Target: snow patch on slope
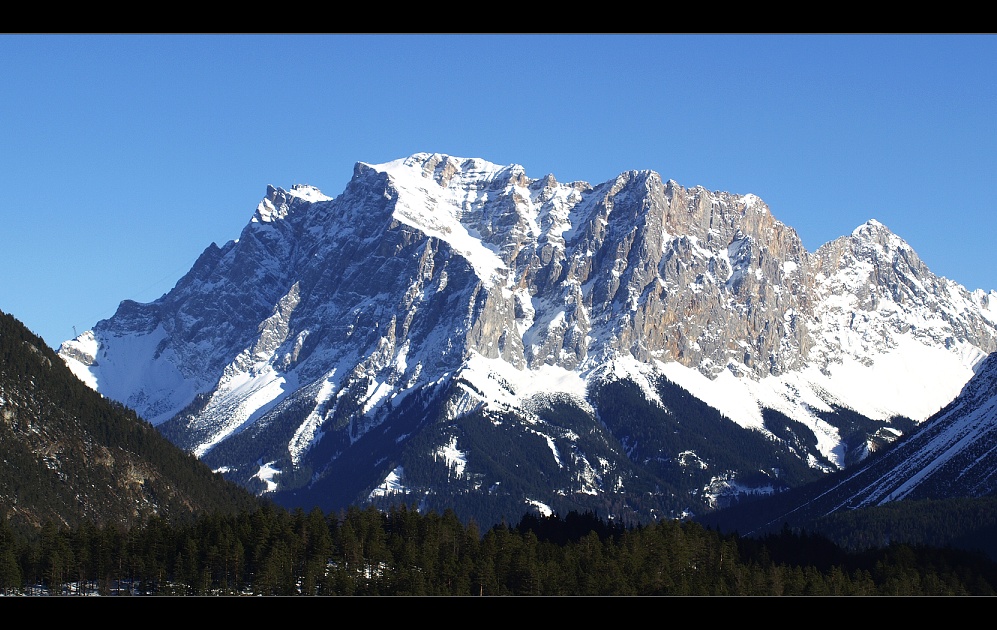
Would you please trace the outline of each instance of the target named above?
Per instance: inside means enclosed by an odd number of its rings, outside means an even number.
[[[638,361],[630,355],[614,358],[608,365],[608,371],[603,371],[603,377],[609,377],[622,380],[629,380],[639,387],[647,400],[663,407],[663,404],[652,383],[657,378],[653,366]]]
[[[897,347],[872,357],[871,363],[867,364],[848,357],[829,365],[826,377],[814,368],[809,368],[805,373],[837,402],[873,419],[885,420],[898,415],[922,422],[952,400],[972,376],[977,352],[957,354],[944,348],[927,346],[908,335],[897,335],[895,339]]]
[[[561,393],[569,395],[585,409],[590,408],[586,400],[586,380],[577,372],[550,365],[544,365],[537,369],[529,370],[521,370],[502,359],[489,359],[472,350],[459,374],[460,378],[477,391],[469,392],[486,404],[504,408],[517,406],[523,401],[539,394]]]
[[[441,447],[437,450],[436,455],[443,458],[448,467],[453,468],[455,476],[458,478],[462,477],[467,463],[466,453],[457,449],[457,436],[452,436],[449,443]]]
[[[761,413],[757,400],[746,386],[747,379],[737,377],[725,370],[714,379],[708,378],[696,369],[687,367],[675,362],[664,363],[657,361],[656,366],[667,378],[744,428],[761,430],[765,432]]]
[[[251,477],[262,481],[265,485],[264,493],[276,491],[278,485],[275,479],[280,473],[281,471],[273,467],[274,462],[272,461],[260,465],[260,467],[256,474]]]
[[[312,445],[320,439],[321,435],[318,430],[324,420],[328,405],[336,390],[336,384],[333,378],[337,370],[334,368],[325,378],[315,398],[315,406],[303,422],[296,430],[288,446],[292,462],[295,466],[299,464],[302,454]]]
[[[64,352],[62,356],[74,374],[94,390],[111,399],[121,401],[130,407],[144,410],[144,418],[154,425],[160,424],[181,410],[198,392],[195,381],[187,379],[177,367],[180,362],[172,349],[159,350],[167,335],[165,329],[160,325],[150,333],[119,336],[101,336],[89,331],[62,345],[76,352]]]
[[[211,397],[202,414],[206,420],[202,426],[211,430],[211,436],[193,449],[194,454],[200,458],[221,441],[252,424],[290,393],[296,389],[298,379],[280,374],[268,367],[254,376],[242,371],[223,382]]]
[[[380,484],[370,493],[369,498],[383,497],[395,494],[404,494],[408,491],[404,483],[404,468],[400,466],[392,470]]]
[[[904,499],[922,483],[950,461],[950,455],[967,451],[977,444],[987,444],[986,435],[994,431],[994,419],[997,415],[997,398],[992,397],[957,422],[935,436],[918,452],[916,461],[909,461],[908,469],[916,471],[902,484],[878,503],[882,503]],[[939,424],[955,414],[962,413],[962,409],[956,409],[938,420]],[[981,453],[979,461],[985,459],[985,455]],[[968,471],[963,469],[962,476]]]
[[[611,374],[618,378],[628,378],[642,389],[648,401],[662,404],[652,385],[655,373],[662,375],[740,426],[770,434],[764,426],[762,411],[766,408],[778,411],[808,427],[817,439],[817,450],[838,467],[844,466],[844,452],[837,429],[819,417],[816,413],[833,411],[832,405],[851,409],[874,420],[887,421],[894,417],[903,416],[919,422],[925,420],[952,400],[971,376],[977,353],[971,348],[960,354],[942,348],[925,346],[907,334],[896,337],[897,347],[874,356],[867,364],[848,358],[830,366],[823,372],[812,365],[802,370],[757,380],[744,376],[739,377],[726,370],[713,379],[677,362],[655,362],[654,369],[629,357],[613,360]]]

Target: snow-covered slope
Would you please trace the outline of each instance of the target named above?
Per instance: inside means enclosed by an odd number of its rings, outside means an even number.
[[[851,488],[846,498],[830,511],[846,506],[853,508],[878,505],[897,500],[934,498],[954,496],[979,497],[991,495],[997,490],[997,379],[997,355],[991,355],[982,365],[979,372],[953,402],[883,457],[858,468],[842,484]]]
[[[997,354],[990,354],[978,367],[978,371],[952,402],[883,452],[846,469],[778,496],[701,516],[704,525],[752,535],[779,530],[786,525],[811,531],[820,531],[835,519],[833,515],[852,510],[882,506],[895,501],[908,500],[972,499],[993,496],[997,489]],[[904,539],[911,532],[897,523],[894,530],[898,539]],[[885,529],[879,534],[870,534],[872,540],[882,534],[889,543],[890,529]]]
[[[270,188],[238,240],[208,248],[172,291],[150,305],[124,301],[116,314],[59,349],[75,373],[97,390],[136,409],[176,442],[234,478],[294,501],[347,502],[359,496],[433,496],[467,482],[467,492],[505,493],[515,458],[500,448],[500,433],[514,431],[520,444],[537,442],[542,461],[525,487],[507,493],[521,504],[547,508],[560,497],[625,496],[636,517],[710,508],[717,493],[745,487],[758,470],[767,471],[755,487],[795,483],[805,476],[846,467],[950,403],[997,342],[997,294],[969,291],[930,272],[904,241],[874,220],[811,254],[758,197],[685,188],[650,171],[630,171],[599,185],[528,178],[522,168],[435,154],[419,154],[381,165],[358,163],[347,189],[333,199],[308,186]],[[630,423],[630,393],[620,382],[632,383],[655,422]],[[655,479],[659,501],[646,509],[632,498],[641,480]],[[714,444],[741,439],[753,456],[706,454]],[[686,394],[706,404],[691,412]],[[427,471],[441,465],[442,482]]]

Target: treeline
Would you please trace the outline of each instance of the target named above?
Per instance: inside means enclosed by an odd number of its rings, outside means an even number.
[[[48,525],[29,538],[0,522],[0,591],[8,595],[34,592],[154,595],[485,595],[719,595],[995,595],[997,567],[985,557],[959,551],[899,544],[872,551],[848,553],[824,537],[788,530],[759,539],[722,534],[693,522],[668,521],[627,528],[604,523],[590,513],[548,517],[526,516],[516,525],[499,524],[482,533],[474,522],[463,523],[453,511],[421,513],[412,507],[349,509],[336,515],[267,506],[234,516],[207,515],[187,525],[171,525],[157,518],[131,530],[85,525],[71,530]]]

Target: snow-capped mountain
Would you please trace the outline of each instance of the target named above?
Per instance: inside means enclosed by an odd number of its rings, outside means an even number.
[[[931,273],[907,244],[875,220],[811,253],[758,197],[682,187],[652,171],[630,171],[599,185],[529,178],[522,168],[436,154],[420,154],[381,165],[358,163],[347,189],[333,199],[310,187],[270,188],[238,240],[208,247],[173,290],[149,305],[123,301],[116,314],[59,349],[76,374],[102,394],[132,407],[176,442],[227,475],[282,502],[337,508],[354,502],[399,500],[434,507],[458,506],[487,518],[580,507],[622,518],[646,519],[712,509],[722,496],[792,486],[855,463],[935,413],[955,397],[983,358],[997,347],[997,293],[973,292]]]

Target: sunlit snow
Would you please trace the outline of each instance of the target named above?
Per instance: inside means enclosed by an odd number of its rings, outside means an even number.
[[[646,399],[659,405],[664,406],[651,382],[656,375],[653,366],[639,362],[630,355],[623,355],[613,360],[610,364],[610,372],[616,379],[627,379],[640,387]]]
[[[549,517],[553,514],[553,510],[546,504],[539,501],[530,499],[526,501],[527,504],[535,508],[545,517]]]
[[[108,337],[98,339],[92,331],[87,331],[74,340],[63,344],[68,348],[72,348],[87,357],[92,357],[91,365],[85,365],[72,356],[62,355],[70,369],[89,386],[109,398],[121,401],[134,408],[142,408],[145,420],[157,425],[170,418],[182,409],[198,392],[197,382],[184,376],[175,365],[179,362],[171,349],[159,350],[167,334],[162,324],[150,333]],[[201,383],[202,388],[206,388],[208,383]]]
[[[268,462],[268,463],[261,465],[257,473],[252,477],[263,481],[266,485],[264,492],[271,492],[276,490],[277,484],[273,478],[281,472],[272,465],[276,462]]]
[[[464,189],[458,186],[443,187],[430,177],[425,176],[420,162],[408,158],[377,165],[367,165],[377,170],[387,173],[398,193],[393,216],[403,222],[447,243],[471,264],[479,278],[486,287],[492,286],[506,266],[499,256],[478,237],[470,233],[460,220],[465,205],[476,201],[477,186]],[[471,168],[460,172],[459,177],[479,181],[493,179],[503,168],[481,160],[475,160]]]
[[[965,362],[961,356],[943,348],[927,346],[906,335],[895,336],[898,346],[890,351],[872,356],[872,365],[867,365],[847,357],[840,363],[828,365],[829,376],[822,378],[816,370],[808,370],[808,376],[820,384],[827,393],[839,401],[848,401],[847,406],[873,419],[887,419],[898,414],[921,422],[953,399],[973,374],[972,368],[973,362]]]
[[[318,430],[324,419],[327,408],[327,404],[336,390],[336,384],[333,379],[337,369],[333,369],[325,378],[315,398],[315,406],[295,432],[288,446],[293,465],[299,464],[302,453],[312,445],[317,436]]]
[[[514,406],[526,399],[538,394],[559,393],[570,395],[586,408],[586,381],[578,372],[551,365],[544,365],[534,370],[521,370],[501,359],[490,359],[472,351],[469,356],[460,374],[462,378],[473,385],[486,403],[497,403],[501,405]]]
[[[369,495],[369,498],[382,497],[394,494],[404,494],[406,489],[402,481],[404,476],[404,469],[400,466],[392,471]]]
[[[974,311],[997,323],[997,292],[966,291],[942,278],[939,284],[951,313],[942,313],[917,297],[906,301],[869,286],[877,268],[869,260],[889,260],[896,251],[913,251],[877,221],[870,220],[852,232],[865,254],[846,253],[847,265],[814,279],[819,300],[809,315],[804,307],[784,311],[787,323],[813,316],[807,326],[815,344],[794,370],[757,379],[751,370],[736,361],[704,371],[672,361],[643,362],[612,346],[613,329],[589,321],[588,287],[569,277],[562,284],[575,292],[556,299],[534,294],[501,259],[498,247],[476,231],[488,229],[476,212],[498,193],[515,199],[518,223],[513,227],[563,254],[565,243],[598,207],[594,197],[582,197],[581,188],[558,185],[524,188],[521,167],[443,157],[436,173],[425,169],[428,153],[369,167],[386,174],[395,194],[393,218],[449,245],[469,263],[487,291],[500,287],[503,301],[517,312],[507,325],[541,361],[576,359],[557,336],[568,329],[586,340],[580,368],[568,369],[545,363],[529,370],[470,350],[455,377],[467,396],[447,402],[456,416],[482,405],[515,408],[534,396],[556,393],[569,395],[586,409],[587,378],[627,378],[639,386],[648,402],[662,404],[654,385],[662,375],[740,426],[765,433],[762,410],[774,409],[807,426],[815,434],[818,452],[841,467],[845,458],[838,430],[818,416],[840,405],[877,421],[901,415],[921,422],[953,399],[970,378],[984,353],[954,332],[946,316]],[[298,299],[296,284],[277,306],[257,344],[230,362],[220,380],[181,374],[186,365],[161,325],[151,332],[98,338],[91,330],[64,344],[63,358],[74,373],[96,391],[137,408],[155,425],[173,417],[199,394],[212,392],[199,416],[198,435],[206,436],[194,452],[198,456],[262,417],[299,386],[296,373],[275,368],[275,353],[289,333],[288,321]],[[354,392],[363,412],[372,414],[384,403],[415,386],[429,354],[444,344],[433,336],[415,341],[383,338],[385,357],[370,374],[366,391]],[[689,287],[695,292],[709,288],[709,282],[734,284],[751,271],[760,278],[761,268],[749,264],[750,249],[759,244],[746,235],[708,250],[709,240],[662,233],[662,248],[687,248],[694,257],[714,263],[704,277],[706,283]],[[363,357],[353,356],[314,382],[314,407],[297,428],[287,447],[294,466],[319,436],[320,425],[341,391],[333,376],[351,371]],[[453,438],[437,452],[458,475],[464,474],[466,457]],[[257,210],[256,224],[280,220],[289,210],[264,199]],[[434,284],[413,284],[415,294],[428,301],[449,285],[443,270]],[[286,194],[309,203],[332,200],[311,186],[296,185]],[[401,467],[389,474],[372,496],[404,491]],[[587,492],[595,492],[602,481],[597,470],[582,458],[580,465]],[[745,208],[764,213],[765,206],[755,195],[744,195]],[[272,462],[261,467],[257,476],[274,489]],[[905,288],[927,295],[932,289],[911,276]],[[628,285],[629,308],[638,311],[640,291]],[[540,431],[558,464],[564,465],[553,438]],[[783,276],[800,273],[796,261],[782,261]],[[509,181],[500,193],[488,187],[504,177]],[[692,466],[699,459],[690,451],[682,460]],[[618,275],[628,262],[622,257],[612,273]],[[296,354],[309,331],[299,332]]]
[[[291,195],[300,198],[305,201],[313,202],[330,201],[332,198],[320,192],[320,190],[313,186],[301,184],[298,184],[293,186],[287,193]]]
[[[448,467],[453,467],[456,478],[462,477],[467,463],[466,455],[467,454],[457,449],[457,440],[456,436],[452,436],[449,442],[437,450],[437,455],[443,457]]]
[[[548,447],[551,451],[555,461],[560,469],[564,467],[564,466],[559,452],[554,441],[550,436],[541,433],[540,435],[544,438],[547,443]]]
[[[747,428],[763,430],[763,420],[756,400],[745,387],[743,381],[726,370],[722,372],[714,379],[709,379],[697,370],[686,367],[676,362],[663,363],[655,362],[658,369],[671,381],[689,392],[741,426]]]
[[[199,444],[194,450],[196,456],[201,457],[221,441],[251,424],[296,387],[296,379],[289,379],[273,370],[268,366],[255,376],[244,372],[237,373],[228,381],[220,384],[219,388],[214,392],[202,413],[203,417],[213,419],[210,438]]]

